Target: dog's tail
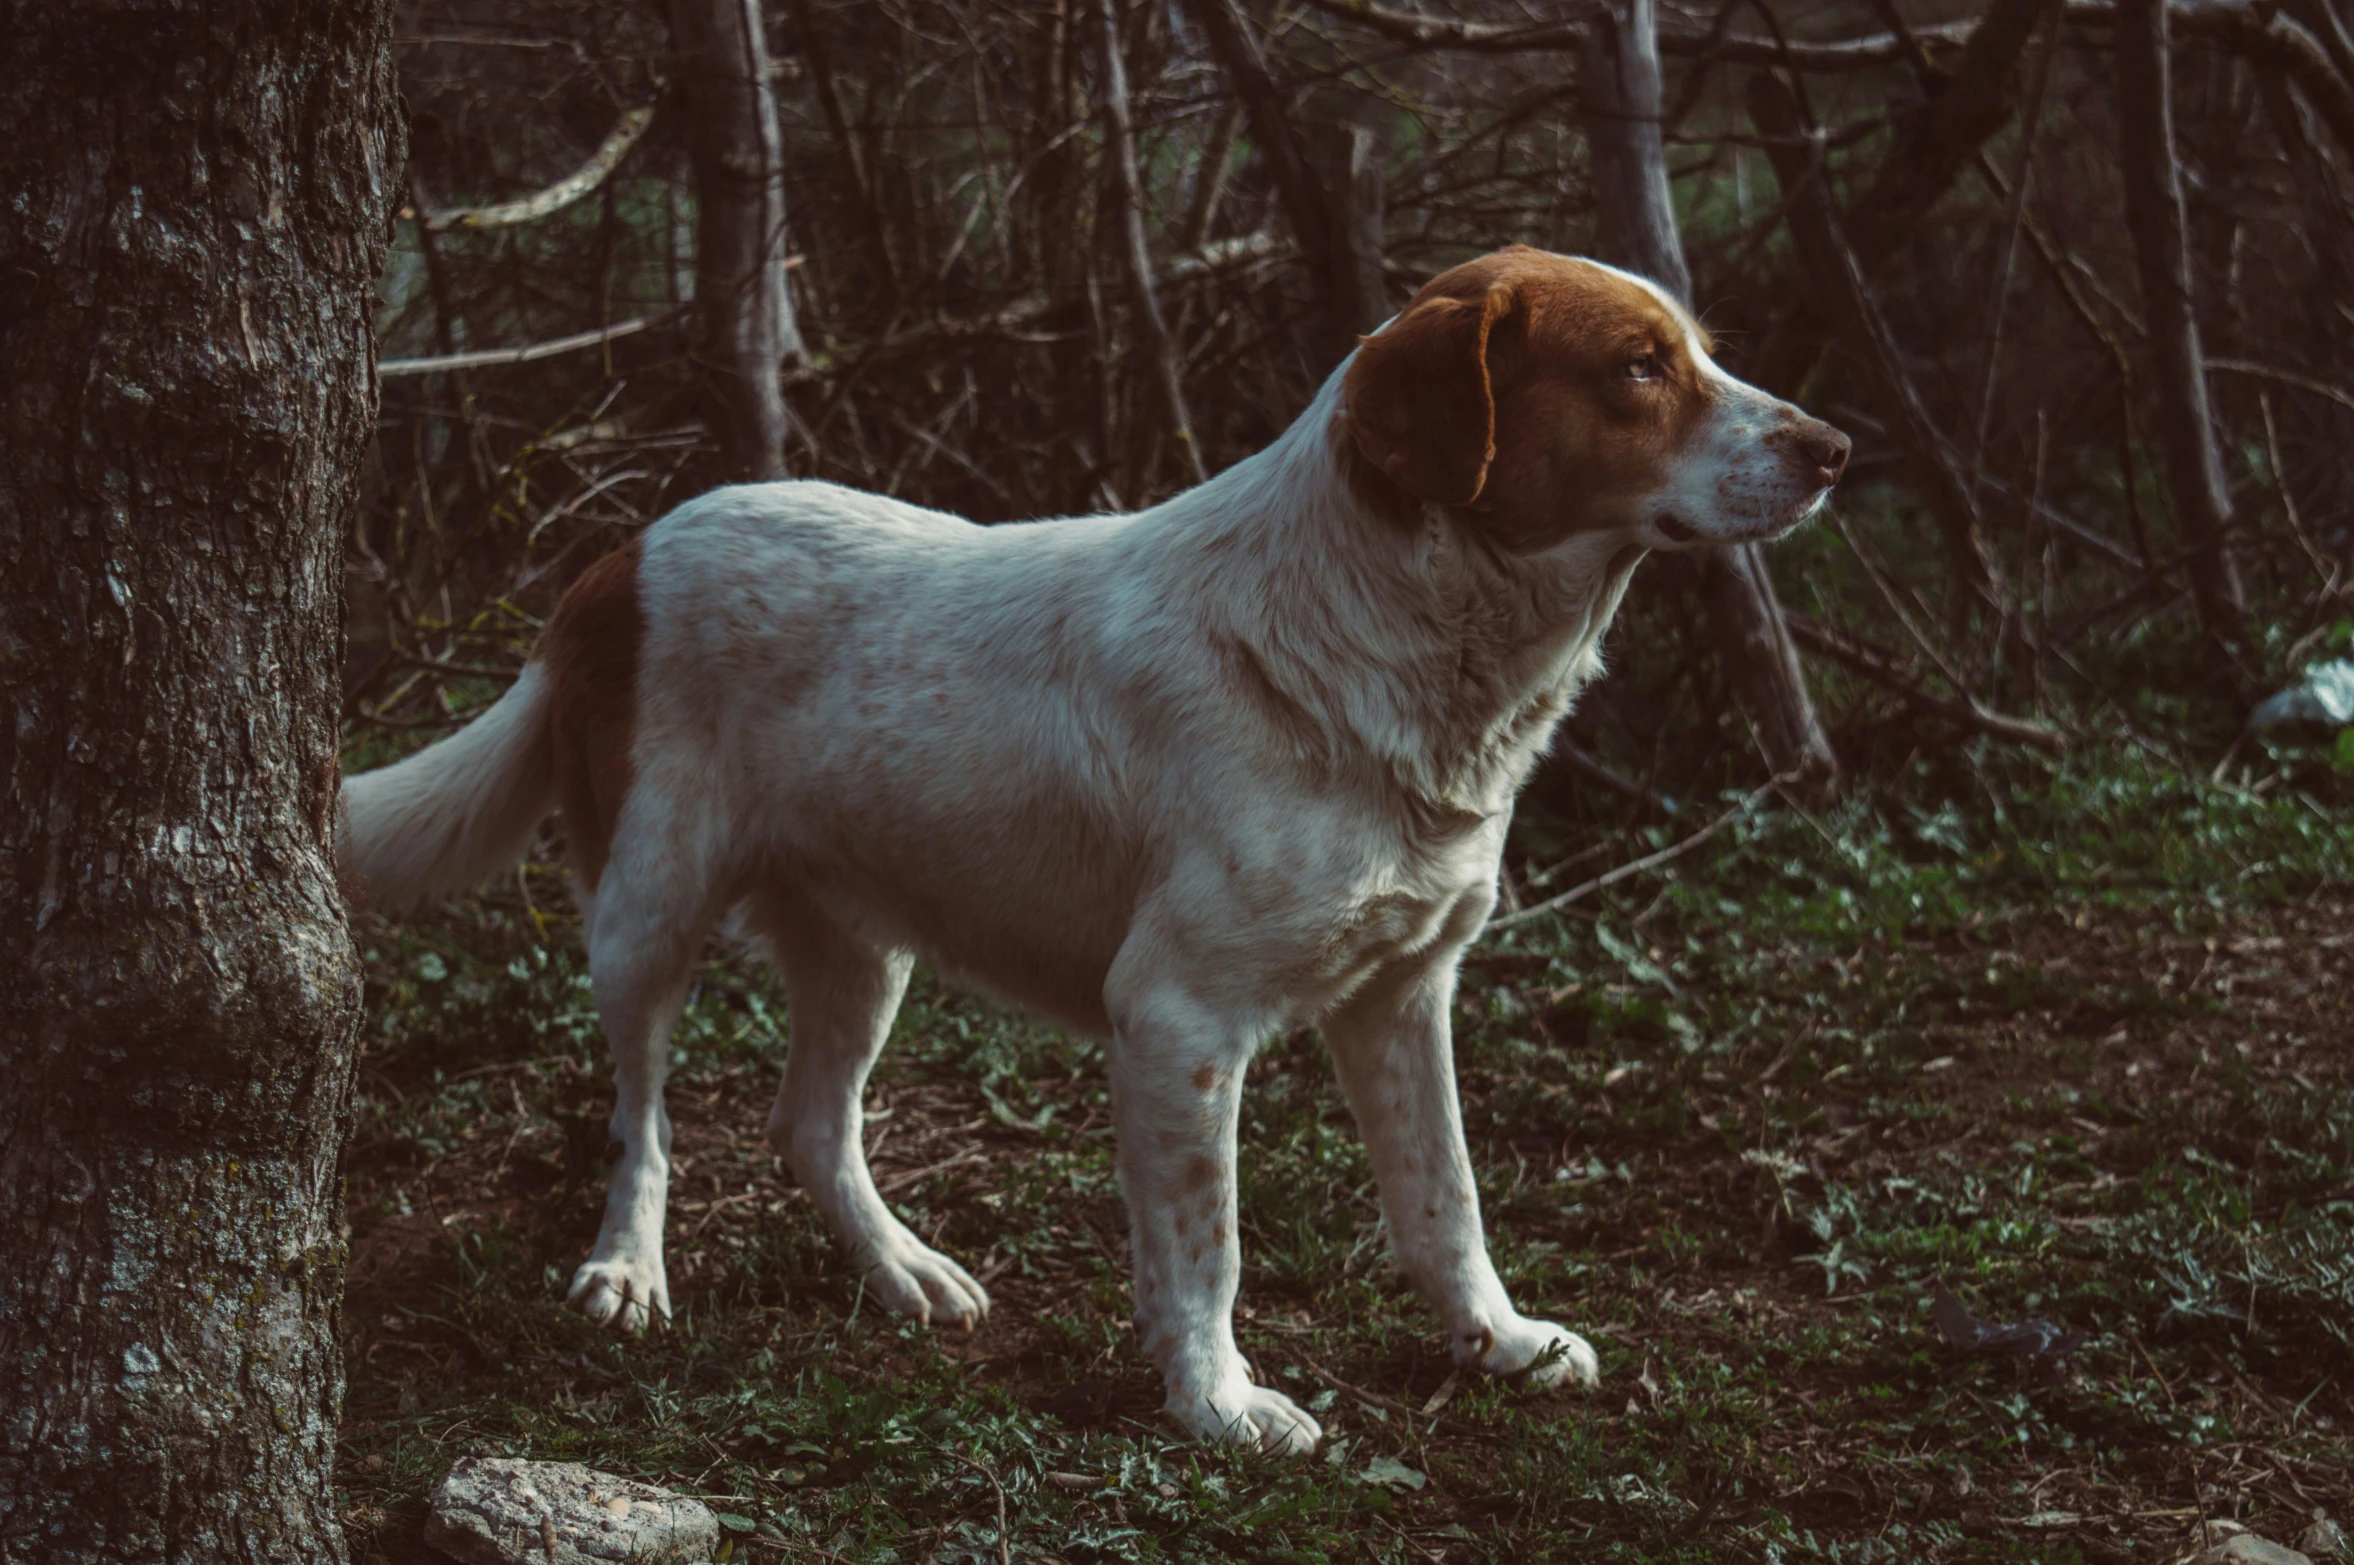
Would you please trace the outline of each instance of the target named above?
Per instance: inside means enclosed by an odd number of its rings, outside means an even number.
[[[539,824],[554,809],[554,771],[551,740],[552,683],[544,665],[534,660],[496,703],[458,733],[393,765],[345,779],[341,791],[344,821],[338,863],[344,879],[382,908],[397,909],[433,895],[466,888],[521,858]]]

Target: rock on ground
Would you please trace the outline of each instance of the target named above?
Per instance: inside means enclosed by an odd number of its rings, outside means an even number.
[[[2237,1523],[2222,1519],[2212,1519],[2201,1524],[2192,1537],[2193,1553],[2183,1556],[2180,1565],[2315,1565],[2309,1556],[2251,1533]]]
[[[2299,1550],[2318,1561],[2334,1560],[2346,1550],[2348,1542],[2347,1535],[2337,1522],[2325,1516],[2318,1516],[2300,1537],[2297,1544]]]
[[[457,1463],[432,1495],[425,1533],[427,1544],[471,1565],[600,1565],[621,1561],[659,1565],[709,1560],[719,1543],[719,1524],[713,1512],[699,1501],[661,1488],[589,1469],[581,1464],[470,1457]]]

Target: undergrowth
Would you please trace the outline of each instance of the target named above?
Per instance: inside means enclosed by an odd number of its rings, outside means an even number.
[[[723,1516],[731,1561],[2114,1560],[2161,1558],[2200,1517],[2232,1516],[2287,1542],[2320,1510],[2354,1509],[2354,960],[2354,839],[2327,752],[2269,754],[2267,787],[2219,787],[2131,744],[2063,763],[1946,748],[1818,813],[1773,802],[1666,869],[1477,947],[1456,1010],[1463,1097],[1496,1258],[1522,1307],[1584,1331],[1604,1361],[1598,1393],[1533,1394],[1452,1376],[1435,1320],[1391,1276],[1367,1161],[1312,1033],[1273,1041],[1254,1065],[1243,1133],[1243,1347],[1260,1374],[1319,1412],[1330,1438],[1305,1462],[1197,1448],[1173,1438],[1131,1334],[1100,1048],[921,978],[872,1089],[877,1176],[903,1218],[985,1278],[997,1307],[978,1334],[939,1336],[879,1313],[758,1135],[791,1029],[780,993],[758,964],[715,949],[672,1045],[679,1160],[669,1224],[674,1323],[642,1341],[614,1340],[560,1304],[599,1213],[610,1077],[561,880],[545,865],[419,921],[363,924],[372,1024],[349,1185],[354,1236],[344,1485],[357,1556],[416,1557],[424,1496],[466,1451],[578,1460],[704,1495]],[[1514,848],[1524,900],[1685,835],[1717,807],[1695,805],[1549,877],[1580,842],[1525,823]],[[2066,1356],[1962,1356],[1930,1324],[1939,1284],[1988,1321],[2046,1318],[2074,1340]]]

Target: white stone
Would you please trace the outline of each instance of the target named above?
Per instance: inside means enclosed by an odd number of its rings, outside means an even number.
[[[2217,1519],[2205,1522],[2193,1535],[2194,1553],[2184,1557],[2181,1565],[2315,1565],[2308,1555],[2260,1537],[2234,1522]]]
[[[2317,1560],[2333,1559],[2342,1554],[2347,1546],[2347,1535],[2337,1522],[2325,1516],[2318,1516],[2299,1538],[2297,1545],[2299,1550]]]
[[[425,1533],[427,1544],[470,1565],[608,1565],[621,1561],[651,1565],[681,1565],[708,1560],[718,1547],[720,1531],[716,1515],[698,1500],[575,1464],[473,1457],[460,1460],[432,1495]]]

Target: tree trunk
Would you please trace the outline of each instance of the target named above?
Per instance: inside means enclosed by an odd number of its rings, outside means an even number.
[[[2054,0],[1990,0],[1984,19],[1973,32],[1944,87],[1905,118],[1894,143],[1876,171],[1868,192],[1842,221],[1866,282],[1893,258],[1985,144],[2009,119],[2016,96],[2011,81],[2040,21]],[[1763,386],[1786,395],[1795,394],[1812,375],[1837,315],[1815,294],[1797,297],[1757,356],[1755,379]]]
[[[786,281],[786,229],[781,140],[760,0],[669,0],[669,25],[684,77],[682,85],[698,201],[694,351],[703,382],[708,421],[720,444],[722,477],[731,482],[789,477],[786,452],[792,420],[783,392],[782,364],[803,351]]]
[[[1380,132],[1370,120],[1375,106],[1361,100],[1340,105],[1332,118],[1311,117],[1309,141],[1316,160],[1334,242],[1333,275],[1323,283],[1335,311],[1342,306],[1357,312],[1349,323],[1348,347],[1353,349],[1357,337],[1374,331],[1390,317],[1384,272],[1385,224],[1384,156]]]
[[[1316,302],[1314,353],[1319,371],[1333,366],[1355,348],[1358,334],[1385,316],[1375,267],[1372,298],[1366,296],[1366,271],[1356,261],[1340,223],[1349,203],[1331,196],[1318,176],[1286,94],[1271,72],[1258,39],[1235,0],[1189,0],[1188,8],[1205,33],[1211,50],[1242,101],[1256,147],[1275,180],[1278,196],[1307,264]]]
[[[1661,125],[1663,94],[1654,0],[1630,0],[1625,16],[1605,15],[1590,25],[1581,54],[1580,94],[1599,206],[1599,240],[1604,260],[1648,277],[1690,305],[1691,282],[1672,203]],[[1755,544],[1693,555],[1685,571],[1707,608],[1711,636],[1729,683],[1753,722],[1767,764],[1775,774],[1790,773],[1826,790],[1836,785],[1837,761],[1817,715],[1762,552]]]
[[[1821,147],[1806,140],[1793,88],[1776,73],[1760,72],[1751,79],[1747,95],[1752,122],[1769,142],[1769,155],[1785,197],[1785,220],[1803,269],[1813,282],[1815,296],[1856,359],[1870,369],[1899,436],[1924,481],[1931,510],[1945,538],[1953,582],[1951,627],[1958,652],[1973,606],[1995,625],[2008,613],[2008,596],[1997,559],[1985,539],[1976,502],[1957,452],[1933,418],[1905,364],[1830,198]]]
[[[376,407],[369,314],[403,156],[388,3],[58,6],[15,0],[0,15],[9,68],[0,91],[0,569],[0,665],[13,714],[0,732],[0,1420],[0,1560],[341,1561],[332,1479],[342,1379],[337,1327],[345,1254],[337,1161],[349,1127],[361,981],[332,867],[344,539]]]
[[[2225,536],[2231,520],[2228,490],[2212,421],[2198,324],[2194,310],[2183,193],[2173,131],[2165,0],[2119,0],[2116,40],[2116,83],[2121,177],[2157,373],[2159,431],[2177,520],[2188,552],[2189,583],[2204,625],[2218,645],[2229,648],[2239,640],[2245,604],[2238,572]]]
[[[1663,89],[1654,0],[1627,0],[1624,16],[1608,11],[1588,24],[1580,54],[1579,90],[1581,113],[1589,145],[1603,259],[1648,277],[1688,304],[1693,291],[1673,206],[1663,142]]]

